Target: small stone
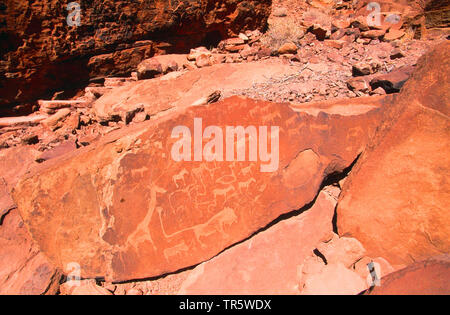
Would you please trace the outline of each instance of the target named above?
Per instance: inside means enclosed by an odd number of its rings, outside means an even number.
[[[369,62],[359,62],[355,64],[352,66],[352,70],[353,76],[363,76],[372,74],[378,71],[381,67],[381,63],[375,60],[373,60]]]
[[[245,42],[249,41],[249,39],[245,34],[241,33],[239,34],[239,38],[243,40]]]
[[[194,49],[191,49],[189,54],[187,57],[188,60],[191,61],[195,61],[198,56],[202,54],[211,54],[211,52],[205,47],[198,47]]]
[[[298,48],[294,43],[290,42],[288,43],[286,43],[279,48],[278,50],[278,54],[282,55],[283,54],[296,54],[298,50]]]
[[[405,57],[405,54],[399,49],[397,48],[393,50],[390,55],[390,59],[392,60],[401,58]]]
[[[362,32],[361,35],[362,38],[377,39],[382,37],[385,33],[385,31],[383,30],[369,30],[371,31]]]
[[[221,95],[221,91],[216,91],[214,92],[208,96],[207,100],[207,104],[215,103],[216,102],[220,99]]]
[[[345,41],[341,40],[326,40],[325,39],[324,44],[328,46],[339,50],[343,48],[346,43]]]
[[[386,91],[381,87],[379,87],[374,90],[370,92],[370,95],[385,95],[386,93]]]
[[[150,58],[150,59],[145,60],[140,63],[137,68],[138,80],[152,79],[153,78],[163,73],[163,71],[161,63],[154,58]]]
[[[199,54],[196,58],[195,63],[198,68],[200,68],[207,67],[212,65],[210,55],[206,54],[202,53],[204,54]]]
[[[35,144],[39,142],[39,139],[37,135],[36,135],[30,134],[32,135],[28,135],[22,138],[22,143],[30,145]]]
[[[352,91],[357,92],[368,93],[370,90],[370,85],[367,78],[363,77],[358,77],[356,78],[352,78],[347,81],[347,87]]]
[[[402,38],[405,34],[405,32],[401,30],[391,29],[384,35],[383,41],[393,41]]]
[[[331,36],[331,29],[330,29],[319,24],[315,24],[309,28],[308,31],[316,36],[317,40],[322,41]]]
[[[64,108],[62,109],[61,109],[53,115],[42,121],[41,122],[42,125],[48,128],[53,131],[60,127],[58,123],[63,120],[68,116],[70,115],[71,111],[69,108]]]

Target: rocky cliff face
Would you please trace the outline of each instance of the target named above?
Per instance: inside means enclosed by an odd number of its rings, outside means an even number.
[[[69,93],[90,79],[110,75],[122,75],[129,74],[139,62],[157,53],[185,51],[192,47],[200,44],[211,45],[242,30],[263,28],[270,13],[271,0],[257,1],[227,0],[214,1],[210,0],[178,1],[157,0],[121,1],[96,0],[80,1],[79,22],[75,11],[68,12],[67,2],[59,0],[43,1],[15,1],[7,0],[0,2],[0,111],[19,105],[23,105],[44,96],[51,97],[54,92],[63,90]],[[75,25],[69,27],[67,19],[71,20]]]

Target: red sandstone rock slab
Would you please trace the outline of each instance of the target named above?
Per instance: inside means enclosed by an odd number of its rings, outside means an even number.
[[[194,70],[168,78],[164,77],[131,83],[124,87],[116,89],[96,101],[92,107],[99,120],[108,120],[115,116],[122,116],[123,113],[135,110],[138,106],[144,106],[144,110],[148,115],[153,116],[159,112],[173,108],[189,106],[219,89],[224,94],[235,89],[250,87],[255,83],[265,82],[268,78],[293,74],[301,68],[299,67],[287,65],[278,60],[269,60],[255,63],[235,64],[219,64],[209,67]]]
[[[59,274],[40,251],[33,241],[22,220],[18,212],[14,203],[10,197],[10,191],[24,173],[34,164],[34,160],[38,152],[29,147],[19,147],[0,151],[0,262],[0,294],[55,294],[58,288]]]
[[[38,247],[34,244],[32,239],[21,219],[17,210],[11,210],[4,218],[0,228],[0,261],[2,262],[0,270],[0,294],[31,294],[35,295],[40,294],[56,294],[59,284],[59,274],[42,253],[40,253]]]
[[[400,94],[395,97],[395,103],[385,117],[374,140],[355,166],[347,180],[337,208],[337,222],[339,234],[357,238],[366,249],[369,257],[383,257],[393,265],[405,265],[443,253],[450,252],[450,216],[448,210],[448,202],[450,198],[450,185],[448,181],[450,173],[450,121],[449,117],[450,109],[449,75],[450,71],[450,43],[445,42],[420,59],[417,70],[406,84]]]
[[[205,261],[229,246],[246,238],[281,215],[300,208],[312,201],[327,174],[341,171],[350,165],[362,150],[378,124],[382,108],[351,116],[320,114],[316,117],[303,113],[296,113],[287,105],[233,97],[214,104],[183,109],[160,118],[112,133],[97,143],[44,163],[25,178],[15,189],[14,198],[31,233],[47,256],[58,266],[63,267],[72,261],[80,264],[83,278],[103,277],[116,281],[143,278],[160,275]],[[172,147],[177,140],[171,138],[171,131],[178,126],[186,126],[192,130],[195,118],[201,117],[203,126],[279,126],[279,164],[273,172],[261,172],[262,161],[222,162],[176,162],[171,156]]]
[[[442,255],[423,261],[414,263],[406,268],[390,274],[381,279],[381,286],[377,286],[368,294],[375,295],[450,295],[450,260],[449,255]]]
[[[258,295],[273,294],[298,294],[302,291],[299,285],[303,274],[299,273],[306,258],[310,256],[319,243],[330,238],[332,234],[332,221],[336,200],[325,192],[321,192],[312,207],[300,215],[278,223],[267,230],[263,231],[242,243],[231,248],[213,259],[198,266],[192,271],[181,287],[179,294],[198,295],[212,294],[223,295],[243,295],[254,294]]]
[[[388,93],[395,93],[399,92],[404,85],[411,76],[415,69],[415,67],[411,66],[404,66],[386,74],[376,75],[370,78],[370,85],[374,91],[376,88],[381,87]]]

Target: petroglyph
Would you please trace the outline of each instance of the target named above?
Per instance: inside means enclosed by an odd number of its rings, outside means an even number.
[[[355,116],[323,115],[314,116],[292,110],[288,105],[263,102],[234,97],[208,106],[199,106],[173,113],[145,124],[143,128],[110,135],[108,139],[76,152],[73,157],[47,167],[44,163],[38,173],[30,174],[18,184],[14,196],[23,218],[44,252],[58,266],[71,261],[79,261],[83,278],[105,277],[109,282],[156,276],[197,264],[214,256],[225,248],[248,237],[286,212],[299,209],[313,200],[324,178],[331,172],[345,168],[352,163],[367,142],[367,135],[374,131],[380,113],[369,115],[359,113]],[[226,134],[226,126],[243,126],[244,139],[234,135],[233,142],[236,160],[227,161],[225,151],[222,160],[195,160],[195,143],[203,148],[212,137],[201,138],[207,126],[217,126]],[[191,161],[171,159],[171,150],[176,140],[170,136],[175,126],[185,126],[194,130],[194,120],[201,117],[204,126],[199,133],[201,141],[190,140]],[[256,137],[244,129],[253,125],[257,133],[258,160],[250,159],[251,143]],[[264,152],[279,163],[278,167],[270,172],[261,172],[261,166],[270,166],[264,158]],[[279,140],[279,156],[274,156],[276,149],[272,146],[274,137]],[[238,159],[240,142],[245,148],[245,158]],[[276,133],[270,130],[272,126],[280,126]],[[265,138],[268,145],[258,143]],[[55,238],[45,237],[50,232]]]

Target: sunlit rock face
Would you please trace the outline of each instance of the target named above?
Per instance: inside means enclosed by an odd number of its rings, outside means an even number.
[[[61,269],[72,262],[79,263],[83,278],[103,277],[116,281],[151,277],[175,271],[207,260],[229,246],[248,237],[283,214],[303,207],[314,199],[327,175],[342,171],[349,166],[363,150],[370,136],[374,133],[384,107],[384,98],[356,99],[337,106],[332,102],[318,104],[319,111],[311,105],[305,110],[313,114],[282,104],[233,97],[214,104],[181,109],[151,121],[118,131],[98,142],[57,159],[50,160],[26,176],[15,189],[14,198],[30,231],[44,253]],[[251,136],[231,137],[234,160],[229,158],[230,149],[227,145],[227,127],[245,127]],[[245,154],[242,159],[238,156],[243,146]],[[267,141],[266,146],[261,143],[265,136]],[[184,152],[180,142],[187,144]],[[221,143],[224,150],[218,154]],[[188,135],[184,141],[180,135]],[[251,154],[254,147],[256,155]]]
[[[223,38],[238,34],[240,31],[264,28],[271,9],[271,0],[257,1],[228,0],[222,1],[203,0],[185,1],[149,0],[135,1],[131,0],[111,1],[107,0],[81,1],[74,1],[68,10],[68,2],[59,0],[19,1],[0,2],[0,55],[2,56],[0,64],[0,98],[1,110],[15,105],[33,101],[40,97],[48,97],[57,91],[69,91],[79,87],[90,79],[110,75],[128,75],[143,59],[148,58],[156,53],[175,52],[187,52],[198,44],[215,45]]]

